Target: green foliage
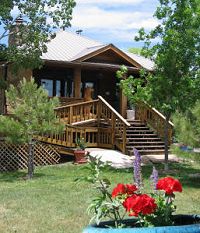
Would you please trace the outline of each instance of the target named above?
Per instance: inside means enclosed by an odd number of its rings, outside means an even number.
[[[165,114],[170,116],[177,109],[184,110],[193,103],[194,99],[199,98],[196,91],[200,81],[199,76],[200,54],[200,26],[199,22],[200,12],[200,4],[198,0],[160,0],[160,5],[158,6],[154,16],[159,20],[160,24],[154,29],[148,33],[145,33],[144,29],[139,30],[139,37],[136,37],[136,40],[144,40],[145,44],[143,50],[143,54],[155,61],[155,73],[154,78],[147,79],[147,87],[150,93],[150,102],[156,107],[162,110]],[[151,39],[159,38],[157,44],[152,46]]]
[[[119,228],[123,226],[122,221],[123,218],[120,212],[120,210],[122,207],[121,202],[116,199],[112,199],[112,197],[110,193],[110,186],[111,184],[109,180],[103,176],[103,168],[104,168],[109,165],[107,164],[103,164],[100,159],[101,158],[93,158],[89,155],[89,167],[87,168],[89,171],[89,175],[81,179],[83,179],[88,182],[91,183],[97,192],[97,195],[92,199],[91,203],[88,208],[88,212],[92,214],[93,216],[91,219],[92,222],[94,220],[98,225],[102,219],[108,217],[109,219],[113,219],[115,223],[115,227]]]
[[[34,68],[38,67],[41,63],[40,57],[43,52],[46,52],[46,44],[54,34],[55,30],[59,28],[64,28],[70,26],[70,21],[72,18],[72,10],[75,5],[74,0],[26,0],[22,1],[18,0],[1,0],[0,17],[0,26],[2,26],[4,30],[0,35],[0,57],[13,63],[14,61],[15,67]],[[9,35],[13,36],[18,43],[7,48],[3,41]],[[24,23],[17,26],[18,30],[14,32],[15,20],[18,18],[24,19]],[[18,14],[14,17],[11,13],[14,7]]]
[[[33,172],[34,150],[35,136],[42,134],[62,131],[64,127],[56,116],[54,110],[54,109],[58,104],[58,99],[54,98],[50,100],[46,91],[40,86],[39,89],[32,78],[29,82],[24,78],[20,83],[18,87],[11,85],[9,90],[6,93],[9,105],[10,111],[12,115],[8,117],[9,116],[1,115],[0,118],[0,132],[4,134],[7,141],[14,143],[28,143],[28,177],[31,179],[33,176]]]
[[[131,105],[135,105],[133,104],[140,101],[147,102],[148,102],[150,95],[149,90],[146,85],[146,74],[145,70],[142,69],[140,72],[140,78],[134,78],[132,75],[128,76],[127,77],[128,70],[125,65],[121,66],[120,70],[117,71],[116,75],[119,80],[120,80],[119,84],[122,89],[124,94],[128,97],[129,102]],[[150,74],[148,76],[150,79]]]
[[[39,89],[32,78],[30,82],[25,79],[22,80],[17,88],[11,85],[9,89],[6,94],[9,104],[10,110],[13,115],[9,117],[5,116],[0,116],[0,132],[4,133],[9,141],[16,143],[29,143],[33,139],[34,135],[37,135],[43,133],[57,132],[64,128],[56,117],[55,114],[54,109],[58,104],[58,99],[54,98],[50,100],[46,91],[40,86]]]
[[[84,138],[80,138],[80,137],[76,139],[76,144],[77,148],[81,150],[85,150],[86,146],[86,143]]]
[[[88,171],[84,168],[89,165],[76,166],[70,162],[68,163],[51,166],[36,167],[35,179],[31,182],[28,182],[23,179],[26,174],[25,171],[10,172],[6,173],[0,173],[0,199],[3,204],[1,211],[2,215],[0,219],[0,225],[1,233],[16,232],[25,233],[29,232],[56,233],[66,232],[67,233],[78,233],[83,232],[83,228],[89,223],[89,217],[86,213],[87,206],[91,199],[95,194],[95,189],[89,188],[89,184],[85,182],[74,183],[74,177],[78,176],[83,177],[88,176]],[[178,214],[199,214],[200,206],[199,195],[200,197],[200,185],[199,178],[189,176],[198,172],[200,168],[200,163],[188,163],[186,164],[182,163],[171,163],[172,171],[178,179],[182,181],[184,192],[176,195],[176,202]],[[128,182],[133,178],[132,169],[104,169],[103,175],[109,178],[113,186],[118,182]],[[143,175],[145,186],[149,181],[151,170],[149,165],[143,165]],[[160,163],[155,165],[160,174],[164,171]]]
[[[141,53],[142,48],[136,48],[132,47],[134,48],[129,48],[128,51],[134,54],[136,54],[140,55]]]
[[[159,0],[159,4],[154,15],[160,24],[148,33],[145,32],[144,28],[139,30],[139,35],[135,38],[137,41],[142,40],[144,41],[144,46],[141,53],[155,62],[155,68],[153,74],[146,75],[145,82],[143,75],[140,82],[131,80],[134,78],[129,78],[127,82],[130,82],[122,86],[125,90],[125,94],[127,94],[129,99],[137,99],[137,96],[143,101],[156,108],[164,114],[167,122],[168,122],[175,111],[186,111],[198,99],[200,99],[199,91],[200,85],[200,73],[199,69],[200,65],[200,26],[199,22],[200,14],[200,4],[199,0]],[[168,126],[166,122],[165,127],[165,170],[168,170]],[[157,41],[156,45],[152,45],[152,40]],[[138,92],[135,98],[131,96]],[[128,88],[134,88],[132,92]],[[146,88],[141,88],[144,84]],[[122,74],[122,81],[124,77]]]
[[[177,140],[187,145],[189,145],[195,147],[199,147],[200,143],[200,101],[197,101],[195,105],[190,109],[186,110],[188,111],[184,113],[178,113],[178,111],[175,115],[174,113],[173,120],[175,124],[175,129]]]

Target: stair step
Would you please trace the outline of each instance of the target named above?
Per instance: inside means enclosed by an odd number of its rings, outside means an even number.
[[[155,133],[151,130],[140,130],[134,129],[136,130],[127,130],[127,133],[128,135],[133,133],[136,134],[136,133],[139,134],[151,134]]]
[[[139,150],[140,149],[146,150],[151,149],[159,149],[157,148],[161,149],[159,148],[164,149],[164,145],[147,145],[133,146],[129,145],[128,144],[127,149],[135,147],[135,148]]]
[[[128,135],[127,133],[127,138],[138,137],[142,138],[142,137],[146,138],[144,137],[149,138],[150,136],[153,137],[158,137],[157,134],[151,133],[153,134],[141,134],[129,133]]]
[[[127,131],[129,131],[134,130],[132,131],[138,130],[142,130],[140,131],[144,130],[148,131],[149,129],[149,127],[144,126],[140,126],[134,127],[136,126],[132,126],[128,128]]]
[[[133,142],[135,141],[131,142],[129,140],[128,145],[134,145],[132,146],[136,145],[135,146],[139,145],[137,146],[142,145],[153,145],[151,146],[156,145],[164,145],[164,142],[160,141],[147,141],[143,142],[145,141],[140,142],[142,141],[137,142]]]
[[[132,141],[135,142],[141,142],[139,141],[144,142],[162,142],[162,140],[160,138],[156,137],[151,137],[153,138],[147,137],[143,138],[145,137],[140,138],[142,137],[138,137],[134,138],[132,137],[127,139],[129,140],[127,141],[132,142]]]
[[[142,155],[150,155],[154,154],[157,155],[164,154],[164,150],[138,150],[141,156]],[[128,153],[130,155],[134,155],[133,150],[129,150]]]

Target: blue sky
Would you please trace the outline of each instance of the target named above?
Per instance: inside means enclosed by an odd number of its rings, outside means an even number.
[[[74,10],[73,14],[73,18],[71,22],[72,26],[69,30],[74,32],[78,29],[83,29],[82,35],[86,36],[105,43],[112,43],[122,49],[127,49],[131,47],[141,47],[142,43],[140,42],[134,42],[134,38],[139,28],[143,27],[147,30],[154,28],[158,23],[153,16],[155,10],[159,0],[76,0],[77,5]]]
[[[82,35],[86,36],[93,39],[97,40],[106,44],[112,43],[122,49],[126,50],[131,47],[141,47],[143,42],[134,42],[134,36],[136,35],[139,28],[143,27],[147,30],[154,28],[158,23],[154,17],[153,19],[153,14],[155,10],[159,0],[75,0],[77,4],[73,11],[73,18],[71,22],[72,27],[66,30],[74,32],[79,29],[83,29]],[[13,9],[13,15],[16,11],[16,9]],[[0,29],[0,35],[2,32],[1,27]]]

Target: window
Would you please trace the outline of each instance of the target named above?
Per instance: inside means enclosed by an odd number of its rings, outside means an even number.
[[[48,96],[52,97],[53,95],[53,80],[45,79],[41,79],[41,86],[48,92]]]

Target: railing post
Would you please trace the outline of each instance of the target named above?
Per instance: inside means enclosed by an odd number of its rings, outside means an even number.
[[[116,122],[116,118],[113,112],[112,111],[111,119],[111,123],[112,127],[111,125],[112,129],[112,139],[111,140],[113,150],[115,147],[115,130]]]
[[[126,151],[126,127],[127,126],[123,125],[123,140],[122,138],[123,142],[122,151],[125,155]]]
[[[99,100],[97,103],[97,125],[98,129],[97,136],[97,142],[98,146],[100,142],[100,134],[99,130],[100,126],[101,114],[101,103]]]
[[[73,123],[73,108],[74,107],[70,106],[69,117],[69,121],[68,119],[69,123],[69,124]]]

